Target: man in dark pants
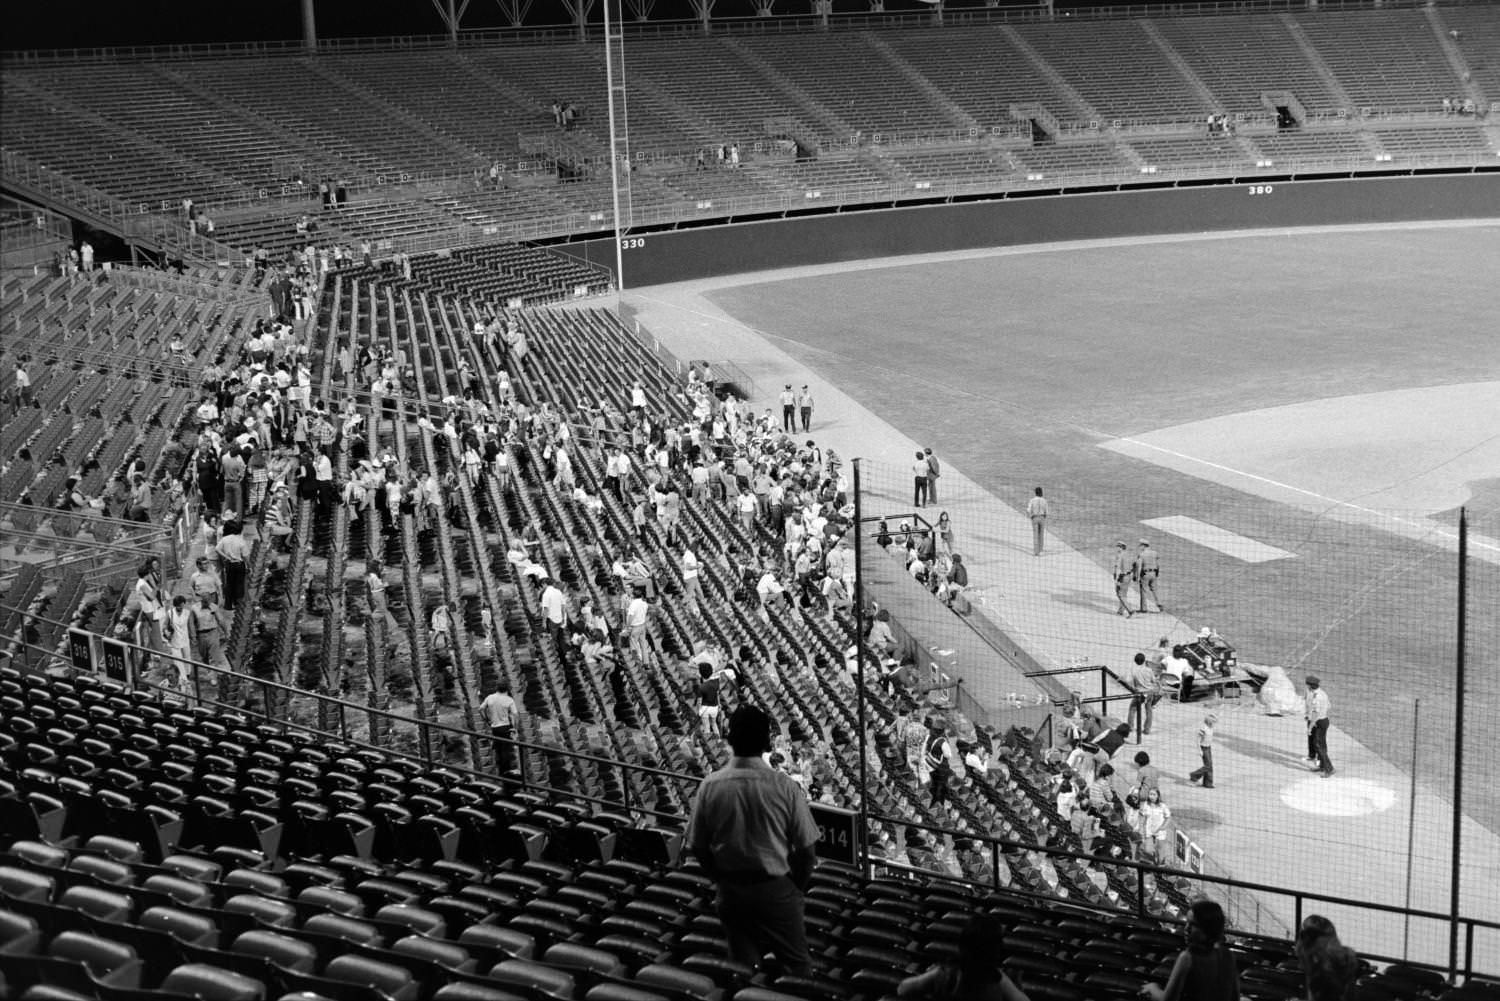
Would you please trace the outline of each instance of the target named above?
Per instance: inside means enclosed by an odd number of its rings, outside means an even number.
[[[1127,547],[1125,541],[1116,541],[1116,553],[1112,568],[1112,572],[1115,583],[1115,592],[1117,599],[1117,614],[1128,618],[1134,615],[1128,604],[1129,590],[1135,566],[1126,553]]]
[[[746,705],[737,709],[729,720],[729,740],[733,755],[730,762],[704,779],[694,799],[686,840],[696,858],[717,884],[717,910],[724,929],[731,958],[754,969],[769,951],[786,972],[809,973],[811,966],[804,921],[804,893],[814,868],[818,833],[805,794],[792,778],[771,768],[762,756],[771,749],[771,721],[761,709]]]
[[[516,703],[510,692],[510,684],[503,680],[496,685],[496,690],[484,699],[480,706],[481,712],[490,728],[494,743],[494,749],[497,772],[503,774],[514,770],[515,750],[513,743],[516,715]]]
[[[1329,755],[1327,745],[1327,734],[1330,723],[1331,702],[1327,694],[1322,690],[1319,677],[1308,675],[1305,680],[1307,690],[1305,715],[1308,732],[1308,761],[1324,777],[1330,777],[1335,771]]]
[[[1197,738],[1202,764],[1199,768],[1190,772],[1188,777],[1190,782],[1202,781],[1202,787],[1206,789],[1214,787],[1214,777],[1212,748],[1214,736],[1214,728],[1217,722],[1217,716],[1212,713],[1206,715],[1198,731]]]

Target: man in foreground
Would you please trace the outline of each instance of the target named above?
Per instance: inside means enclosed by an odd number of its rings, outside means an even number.
[[[729,740],[733,755],[730,762],[704,779],[695,797],[686,840],[695,856],[717,886],[717,907],[732,958],[754,969],[769,951],[787,972],[808,973],[811,967],[804,922],[804,893],[815,865],[814,846],[819,836],[805,794],[792,778],[771,768],[763,757],[772,747],[770,718],[755,706],[740,706],[729,719]]]

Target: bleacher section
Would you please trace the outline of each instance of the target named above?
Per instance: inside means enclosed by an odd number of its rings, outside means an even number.
[[[1422,10],[1376,11],[1356,17],[1299,13],[1295,18],[1327,66],[1338,79],[1357,109],[1375,111],[1417,111],[1429,113],[1440,111],[1442,99],[1461,92],[1461,85],[1435,37],[1431,22]]]
[[[1433,128],[1384,145],[1372,130],[1443,123],[1443,102],[1473,101],[1480,116],[1500,97],[1500,16],[1492,5],[1429,10],[1304,11],[1284,14],[972,25],[868,31],[627,38],[628,113],[622,119],[635,170],[624,206],[630,226],[712,217],[720,205],[738,213],[786,210],[818,190],[826,201],[901,199],[954,182],[964,192],[1022,184],[1029,172],[1088,180],[1103,170],[1128,181],[1142,164],[1198,178],[1251,156],[1249,145],[1230,151],[1174,138],[1215,111],[1263,124],[1273,112],[1265,96],[1288,94],[1308,122],[1357,136],[1282,137],[1270,142],[1269,158],[1288,161],[1330,157],[1329,169],[1373,168],[1376,152],[1418,166],[1425,154],[1488,162],[1495,132]],[[606,229],[610,225],[604,63],[597,45],[529,43],[304,57],[75,63],[64,60],[7,61],[1,123],[6,151],[171,221],[183,197],[210,209],[220,225],[216,237],[238,248],[288,246],[291,221],[313,204],[318,180],[343,181],[355,195],[342,221],[328,225],[341,239],[372,239],[383,253]],[[1012,162],[997,150],[1028,141],[1033,117],[1063,139],[1091,138],[1086,149],[1033,149]],[[571,132],[555,128],[552,102],[573,103],[579,115]],[[720,170],[713,150],[738,144],[743,170]],[[792,138],[823,163],[790,165]],[[484,183],[490,163],[502,163],[507,181],[499,188]],[[576,183],[559,181],[559,162],[578,172]],[[709,169],[694,169],[700,149]]]
[[[862,878],[825,869],[816,878],[805,903],[814,972],[751,980],[752,971],[725,958],[711,882],[666,833],[641,828],[626,814],[516,789],[484,777],[292,730],[245,714],[177,704],[86,677],[60,681],[0,668],[0,818],[0,987],[19,999],[181,997],[260,999],[303,990],[341,1001],[429,998],[495,1001],[691,1001],[880,998],[907,975],[954,957],[958,931],[977,908],[987,909],[1007,925],[1005,968],[1035,998],[1062,1001],[1125,1001],[1147,980],[1164,981],[1181,939],[1153,920],[1086,911],[1017,892]],[[1301,975],[1287,941],[1248,939],[1235,943],[1243,998],[1282,998],[1300,989]],[[1355,1001],[1483,1001],[1497,995],[1480,984],[1450,991],[1431,973],[1400,966],[1364,977]]]
[[[1310,114],[1332,114],[1340,110],[1340,104],[1288,32],[1284,23],[1275,17],[1239,16],[1155,20],[1153,24],[1210,90],[1227,114],[1263,114],[1268,110],[1262,100],[1262,94],[1289,91]]]

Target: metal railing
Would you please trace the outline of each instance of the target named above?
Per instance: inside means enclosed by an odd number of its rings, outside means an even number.
[[[1013,23],[1049,20],[1045,7],[1032,2],[990,7],[977,0],[948,0],[940,10],[834,12],[827,16],[803,15],[716,17],[710,20],[673,18],[651,21],[620,21],[616,28],[630,38],[677,38],[706,32],[734,35],[792,33],[831,30],[869,30]],[[1050,20],[1082,21],[1262,14],[1281,12],[1336,12],[1423,8],[1435,3],[1439,6],[1483,5],[1490,0],[1318,0],[1315,7],[1306,0],[1188,0],[1184,2],[1069,9],[1056,13]],[[17,64],[72,62],[232,59],[308,56],[308,51],[300,38],[238,42],[212,42],[146,46],[74,47],[7,52],[7,59]],[[580,25],[571,23],[459,31],[456,39],[458,48],[535,44],[566,44],[580,41]],[[349,54],[451,49],[455,40],[447,34],[319,38],[317,45],[320,54]],[[602,34],[602,21],[590,21],[584,29],[591,35]]]
[[[1251,895],[1266,895],[1290,901],[1293,918],[1290,927],[1300,927],[1312,904],[1339,906],[1436,923],[1446,929],[1456,921],[1462,929],[1462,959],[1455,969],[1361,950],[1361,958],[1378,963],[1401,963],[1469,979],[1495,980],[1500,970],[1492,965],[1496,958],[1492,951],[1476,949],[1475,932],[1482,930],[1500,936],[1500,922],[1496,922],[1358,899],[1236,879],[1209,873],[1200,873],[1123,858],[1109,858],[988,835],[953,830],[869,812],[864,821],[982,843],[990,865],[991,877],[988,881],[872,858],[869,865],[932,879],[1027,896],[1052,908],[1059,905],[1056,897],[1001,882],[999,874],[1008,864],[1001,856],[1007,852],[1030,852],[1052,859],[1065,859],[1130,871],[1134,884],[1133,907],[1110,906],[1069,898],[1064,905],[1109,914],[1129,913],[1141,918],[1161,919],[1145,906],[1152,896],[1151,883],[1161,879],[1184,879],[1221,894],[1232,889]],[[1239,937],[1269,939],[1285,943],[1291,932],[1281,930],[1285,923],[1275,919],[1271,934],[1235,932]]]
[[[263,725],[281,730],[333,736],[362,748],[405,757],[491,780],[497,775],[459,761],[434,757],[432,732],[454,736],[475,748],[507,743],[516,749],[520,766],[514,779],[524,788],[661,820],[675,827],[684,818],[678,813],[665,813],[631,799],[631,782],[620,782],[626,798],[617,800],[528,780],[525,761],[532,755],[555,755],[635,774],[688,784],[695,788],[703,780],[698,776],[606,758],[553,745],[515,739],[504,742],[494,736],[383,710],[230,670],[170,656],[139,643],[109,639],[141,656],[185,663],[190,670],[191,693],[141,678],[131,666],[124,678],[112,678],[122,689],[143,688],[156,694],[158,702],[209,706],[258,718]],[[1500,923],[1255,882],[1121,858],[1104,857],[1046,845],[926,824],[912,819],[867,811],[858,817],[861,846],[871,823],[982,843],[991,868],[988,881],[871,857],[866,850],[861,852],[865,870],[881,869],[1029,897],[1049,907],[1059,907],[1059,898],[1000,881],[1005,852],[1027,852],[1130,872],[1134,883],[1133,905],[1124,906],[1069,899],[1062,905],[1109,914],[1131,913],[1140,918],[1159,919],[1147,906],[1156,880],[1179,879],[1200,885],[1200,892],[1230,896],[1240,901],[1238,935],[1247,938],[1267,938],[1285,942],[1291,929],[1268,911],[1245,909],[1243,902],[1263,894],[1291,900],[1294,917],[1291,927],[1299,927],[1311,904],[1326,904],[1461,927],[1462,959],[1454,969],[1366,952],[1365,959],[1385,963],[1401,962],[1468,978],[1494,975],[1476,964],[1476,957],[1489,956],[1475,948],[1476,930],[1500,934]],[[344,723],[350,713],[385,719],[393,737],[397,726],[419,729],[415,753],[387,744],[359,740]],[[204,694],[204,672],[259,691],[236,704],[223,702]],[[291,718],[286,701],[293,697],[311,699],[336,711],[336,717],[321,711],[316,725]],[[14,644],[80,673],[93,673],[70,661],[67,653],[43,649],[23,640]],[[51,625],[65,625],[1,604],[0,609]],[[1247,933],[1242,924],[1247,916],[1256,928]],[[318,724],[337,718],[337,730]],[[1268,936],[1262,929],[1267,923],[1274,928]]]

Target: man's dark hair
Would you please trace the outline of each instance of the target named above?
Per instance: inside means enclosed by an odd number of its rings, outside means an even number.
[[[734,755],[738,757],[750,757],[757,756],[770,749],[771,723],[769,717],[761,710],[755,706],[743,705],[736,709],[729,719],[728,738]]]
[[[1144,653],[1138,652],[1134,655],[1133,662],[1137,665],[1144,665],[1146,659]]]

